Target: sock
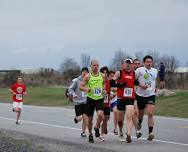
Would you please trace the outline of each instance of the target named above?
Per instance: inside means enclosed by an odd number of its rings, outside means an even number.
[[[139,119],[139,124],[141,124],[143,120],[144,119]]]
[[[153,131],[153,127],[149,127],[149,134]]]

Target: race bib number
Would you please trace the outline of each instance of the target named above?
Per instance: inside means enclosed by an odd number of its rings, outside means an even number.
[[[124,97],[132,97],[133,93],[133,88],[124,88]]]
[[[83,90],[81,93],[81,97],[84,98],[86,97],[86,94]]]
[[[146,82],[146,83],[148,87],[147,90],[151,91],[152,89],[152,83],[153,82],[150,81]]]
[[[18,100],[22,100],[23,99],[23,95],[21,94],[16,94],[16,99]]]
[[[95,88],[94,91],[94,96],[101,96],[102,93],[101,88]]]
[[[104,98],[104,103],[108,103],[109,102],[109,98],[107,97],[109,97],[107,93]]]

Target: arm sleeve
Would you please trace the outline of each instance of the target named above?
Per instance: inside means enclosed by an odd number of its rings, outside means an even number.
[[[73,94],[71,95],[75,94],[75,92],[77,85],[77,80],[74,79],[68,89],[70,94]]]

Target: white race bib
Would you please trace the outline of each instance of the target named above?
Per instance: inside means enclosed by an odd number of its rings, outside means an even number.
[[[101,88],[94,88],[94,96],[101,96],[102,93]]]
[[[152,89],[153,91],[152,87],[152,83],[153,82],[150,81],[146,82],[146,83],[148,87],[147,90],[151,91]]]
[[[133,93],[133,88],[124,88],[124,97],[132,97]]]
[[[109,97],[108,99],[109,95],[107,93],[104,98],[104,103],[108,103],[109,101]]]
[[[86,97],[86,92],[82,91],[81,93],[81,97],[84,98]]]
[[[22,100],[23,99],[23,95],[21,94],[16,94],[16,99],[18,100]]]

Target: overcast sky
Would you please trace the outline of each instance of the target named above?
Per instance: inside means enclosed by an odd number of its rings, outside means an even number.
[[[146,51],[154,49],[162,54],[175,55],[184,65],[188,61],[187,57],[188,53],[188,0],[92,0],[7,0],[0,0],[0,69],[23,68],[51,67],[57,69],[62,61],[66,57],[73,57],[80,63],[80,53],[85,53],[90,54],[92,58],[99,58],[102,64],[109,64],[115,51],[121,49],[127,51],[128,54],[133,55],[135,51]]]

